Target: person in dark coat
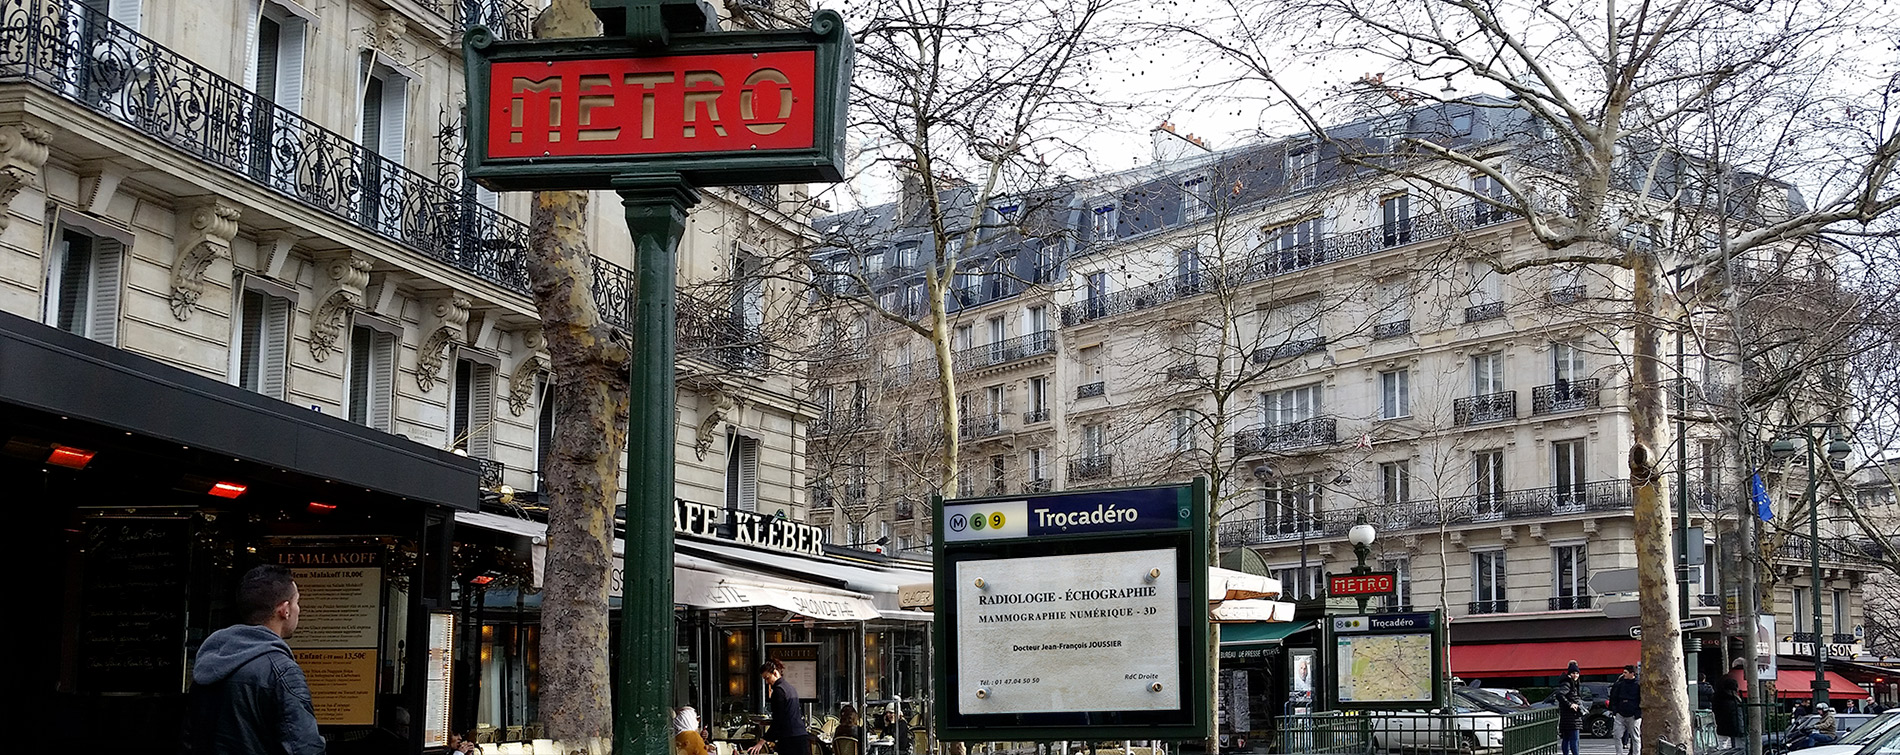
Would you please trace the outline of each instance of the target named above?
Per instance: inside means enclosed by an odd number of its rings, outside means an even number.
[[[1640,730],[1642,710],[1640,684],[1636,674],[1637,668],[1633,663],[1625,666],[1622,674],[1612,685],[1608,694],[1608,706],[1615,719],[1615,732],[1612,736],[1632,755],[1640,752]]]
[[[1712,707],[1714,715],[1716,732],[1720,740],[1719,745],[1725,748],[1734,746],[1747,733],[1743,713],[1743,703],[1739,693],[1739,685],[1735,679],[1728,677],[1722,677]]]
[[[192,672],[186,750],[193,755],[325,755],[327,742],[320,736],[307,683],[285,640],[294,634],[301,614],[298,590],[289,570],[279,565],[261,565],[247,572],[240,583],[236,602],[245,622],[211,633],[200,646]]]
[[[785,680],[783,674],[784,664],[776,659],[768,659],[761,667],[759,673],[768,688],[767,696],[771,717],[770,724],[759,740],[748,751],[758,754],[769,740],[778,755],[810,755],[810,737],[796,689]]]
[[[1585,705],[1580,684],[1580,671],[1578,663],[1573,660],[1569,664],[1563,681],[1557,691],[1557,707],[1559,714],[1560,755],[1580,755],[1580,734]]]

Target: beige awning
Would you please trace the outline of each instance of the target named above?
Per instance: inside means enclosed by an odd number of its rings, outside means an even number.
[[[1209,567],[1209,601],[1231,601],[1278,597],[1281,593],[1282,586],[1279,580],[1269,577],[1216,567]]]
[[[1257,599],[1255,600],[1230,600],[1217,603],[1210,611],[1210,617],[1213,621],[1222,623],[1237,622],[1291,622],[1294,617],[1295,604],[1291,603]]]
[[[676,602],[700,608],[774,607],[821,620],[854,621],[877,619],[882,615],[869,598],[860,594],[750,576],[745,577],[677,567],[674,572],[674,590]]]

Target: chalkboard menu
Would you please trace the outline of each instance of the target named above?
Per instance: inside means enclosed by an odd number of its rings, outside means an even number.
[[[83,693],[183,693],[183,677],[190,542],[189,521],[182,519],[99,518],[88,521],[78,644],[78,685]]]

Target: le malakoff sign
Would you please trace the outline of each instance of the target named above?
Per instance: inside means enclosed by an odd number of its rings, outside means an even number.
[[[498,42],[485,28],[467,34],[469,171],[474,180],[495,190],[611,189],[616,176],[678,174],[695,186],[841,181],[846,93],[850,78],[851,45],[841,17],[832,10],[816,12],[809,29],[673,34],[664,47],[642,48],[616,37]]]
[[[1204,482],[1189,485],[944,501],[937,507],[936,622],[939,736],[948,740],[1186,739],[1206,736],[1213,717],[1206,703],[1208,628]]]

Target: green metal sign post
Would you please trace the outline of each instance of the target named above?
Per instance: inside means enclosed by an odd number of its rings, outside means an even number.
[[[673,648],[673,511],[674,505],[676,257],[689,209],[698,202],[697,186],[840,181],[842,177],[846,101],[852,51],[839,14],[820,10],[807,30],[719,32],[714,10],[701,0],[592,0],[609,37],[500,42],[481,27],[467,33],[469,175],[492,190],[615,190],[621,197],[636,256],[627,499],[625,574],[615,692],[615,752],[660,754],[669,750]]]

